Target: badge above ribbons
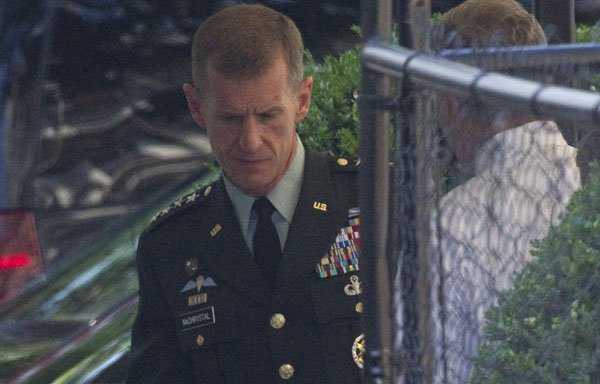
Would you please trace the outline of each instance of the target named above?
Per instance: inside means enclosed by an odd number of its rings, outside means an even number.
[[[348,222],[348,226],[341,228],[338,232],[338,234],[328,253],[324,255],[317,265],[317,272],[321,278],[327,278],[352,272],[359,271],[360,241],[360,227],[359,208],[349,210]]]

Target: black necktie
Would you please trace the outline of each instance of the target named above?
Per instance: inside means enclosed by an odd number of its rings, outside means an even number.
[[[268,283],[270,288],[274,289],[278,265],[281,257],[281,248],[278,235],[275,227],[272,221],[271,216],[275,209],[269,200],[265,197],[261,197],[254,202],[253,207],[257,214],[257,224],[253,239],[253,248],[255,261]]]

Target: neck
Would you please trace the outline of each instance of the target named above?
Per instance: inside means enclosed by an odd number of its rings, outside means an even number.
[[[521,115],[498,113],[493,116],[491,120],[486,121],[477,117],[464,123],[466,124],[470,124],[475,128],[469,131],[474,132],[479,132],[479,134],[473,134],[471,138],[472,144],[464,159],[458,159],[465,164],[472,163],[481,147],[492,137],[502,132],[518,127],[536,120],[535,116],[529,114]]]

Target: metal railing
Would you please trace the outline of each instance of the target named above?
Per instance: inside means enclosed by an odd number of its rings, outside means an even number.
[[[600,44],[594,43],[586,43],[584,44],[560,44],[544,46],[509,47],[495,48],[491,48],[474,51],[471,49],[459,49],[445,50],[440,52],[440,56],[449,60],[456,61],[469,65],[479,65],[483,63],[491,65],[487,68],[497,70],[535,68],[542,67],[550,63],[555,66],[560,65],[576,66],[579,65],[598,64],[599,60],[598,54],[600,48]]]
[[[501,104],[504,109],[524,112],[548,119],[564,119],[593,126],[600,126],[600,95],[596,93],[522,79],[448,60],[450,58],[474,64],[485,55],[501,68],[518,67],[533,67],[563,59],[564,53],[569,52],[569,64],[592,64],[600,61],[600,45],[592,44],[577,46],[562,45],[543,48],[509,48],[478,52],[466,50],[444,52],[445,58],[392,45],[378,38],[369,41],[362,50],[363,86],[360,100],[361,122],[360,150],[361,162],[359,185],[363,228],[361,233],[363,248],[365,292],[366,375],[369,382],[390,383],[400,375],[405,383],[431,383],[436,364],[431,345],[431,330],[429,326],[431,288],[423,240],[428,238],[428,196],[423,189],[429,176],[422,166],[427,160],[421,151],[423,135],[416,137],[410,124],[419,125],[418,116],[419,100],[408,101],[415,112],[411,118],[405,111],[411,89],[421,86],[434,90],[446,91],[469,98],[483,105]],[[390,271],[409,266],[416,272],[402,294],[404,316],[402,368],[397,367],[399,358],[393,355],[393,346],[396,333],[394,322],[394,308],[390,303],[394,294],[390,281]],[[392,145],[401,152],[393,172],[402,179],[395,183],[393,193],[409,198],[395,206],[390,191],[390,113],[395,113],[394,124],[398,139]],[[386,89],[378,86],[391,78],[397,79],[399,95],[389,95]],[[392,223],[391,215],[400,216],[400,222]],[[399,236],[398,227],[403,227]]]
[[[474,101],[486,104],[501,101],[509,108],[551,118],[564,118],[574,121],[591,124],[600,124],[600,95],[592,92],[544,84],[484,70],[423,53],[416,52],[375,40],[363,49],[363,65],[369,70],[401,79],[405,78],[417,84],[427,84],[430,88],[443,91],[451,89],[453,93],[471,97]],[[542,49],[529,50],[531,56],[521,55],[521,61],[525,62],[529,56],[536,61],[551,55],[542,55]],[[600,61],[600,44],[586,46],[583,52],[588,55],[595,49],[596,61]],[[509,66],[502,59],[508,50],[495,52],[502,66]],[[481,53],[475,52],[470,58],[478,57]],[[518,48],[515,52],[525,52]]]

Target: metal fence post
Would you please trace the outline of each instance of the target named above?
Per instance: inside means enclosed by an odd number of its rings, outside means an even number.
[[[363,317],[366,349],[365,358],[365,375],[369,383],[391,383],[392,322],[389,311],[392,302],[390,293],[391,288],[389,276],[387,246],[389,203],[389,149],[388,130],[390,123],[389,112],[378,105],[378,97],[387,97],[389,88],[389,78],[379,73],[363,68],[360,105],[361,127],[360,140],[359,201],[361,209],[361,272],[364,283],[363,292],[365,303],[365,311]],[[365,42],[377,37],[389,40],[391,36],[392,24],[392,0],[361,0],[361,21]]]
[[[432,304],[431,267],[428,258],[429,230],[432,193],[428,184],[432,177],[429,156],[432,140],[432,131],[426,128],[432,126],[427,121],[426,100],[414,91],[413,87],[408,81],[398,85],[402,101],[402,109],[396,114],[395,177],[398,181],[394,189],[394,198],[398,208],[397,240],[393,247],[394,253],[399,254],[399,280],[403,315],[401,356],[396,356],[396,365],[400,367],[405,384],[428,383],[432,382],[435,369],[432,315]],[[419,51],[426,51],[430,50],[431,4],[429,0],[398,1],[399,11],[399,45]]]
[[[549,36],[548,37],[549,43],[571,43],[575,41],[575,0],[534,0],[534,14]]]

